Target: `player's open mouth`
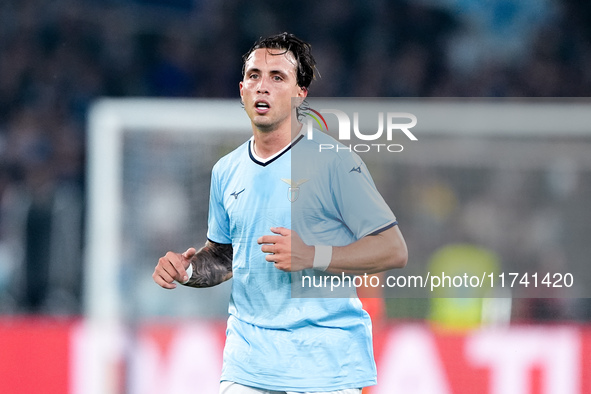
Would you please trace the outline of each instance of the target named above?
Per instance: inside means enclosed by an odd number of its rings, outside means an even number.
[[[256,101],[255,104],[255,109],[257,113],[262,114],[268,112],[269,108],[270,110],[270,104],[265,101]]]

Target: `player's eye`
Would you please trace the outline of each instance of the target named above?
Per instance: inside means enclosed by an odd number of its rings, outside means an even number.
[[[258,74],[253,73],[249,75],[249,79],[256,79],[258,78]]]
[[[284,79],[280,76],[276,75],[274,77],[273,75],[273,80],[276,81],[281,81]]]

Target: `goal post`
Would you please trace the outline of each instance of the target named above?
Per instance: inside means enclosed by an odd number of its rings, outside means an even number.
[[[87,226],[85,292],[85,314],[88,318],[102,320],[117,320],[122,318],[123,297],[121,272],[123,253],[123,219],[125,214],[123,205],[124,181],[122,171],[125,133],[134,132],[150,134],[158,133],[168,136],[184,133],[200,133],[207,137],[240,136],[244,139],[248,139],[250,130],[247,117],[237,100],[105,99],[96,103],[90,111],[88,125],[88,222]],[[195,223],[196,226],[206,226],[206,223]]]

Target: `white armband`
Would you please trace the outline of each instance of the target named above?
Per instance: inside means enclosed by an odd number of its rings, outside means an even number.
[[[332,246],[320,245],[314,245],[315,251],[313,263],[313,268],[318,270],[325,271],[330,264],[332,257]]]
[[[184,284],[188,283],[188,282],[191,278],[192,277],[193,269],[192,263],[191,262],[189,266],[186,270],[187,275],[188,279],[185,281],[180,283],[184,285]]]

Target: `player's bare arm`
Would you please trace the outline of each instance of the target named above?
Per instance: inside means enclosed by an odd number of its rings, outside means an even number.
[[[200,288],[205,287],[212,287],[232,278],[232,268],[233,250],[231,244],[219,244],[208,240],[204,246],[198,252],[194,248],[190,248],[183,253],[167,252],[166,255],[160,258],[152,276],[155,282],[162,287],[168,289],[173,289],[177,287],[175,281],[182,283],[187,286]],[[192,273],[190,279],[186,273],[189,265],[192,265]]]
[[[398,226],[397,225],[374,235],[368,235],[347,246],[333,247],[332,258],[326,271],[332,273],[342,273],[360,275],[377,273],[397,268],[405,268],[408,258],[408,252],[406,243]]]
[[[406,244],[398,226],[394,226],[375,235],[368,235],[349,245],[332,248],[332,258],[326,271],[332,273],[363,274],[372,274],[406,266],[408,255]],[[304,269],[313,268],[313,263],[315,251],[314,246],[306,245],[295,231],[279,227],[270,230],[277,235],[266,235],[259,238],[257,242],[261,245],[261,251],[267,253],[266,260],[275,264],[275,267],[284,271],[293,272],[300,271]]]

